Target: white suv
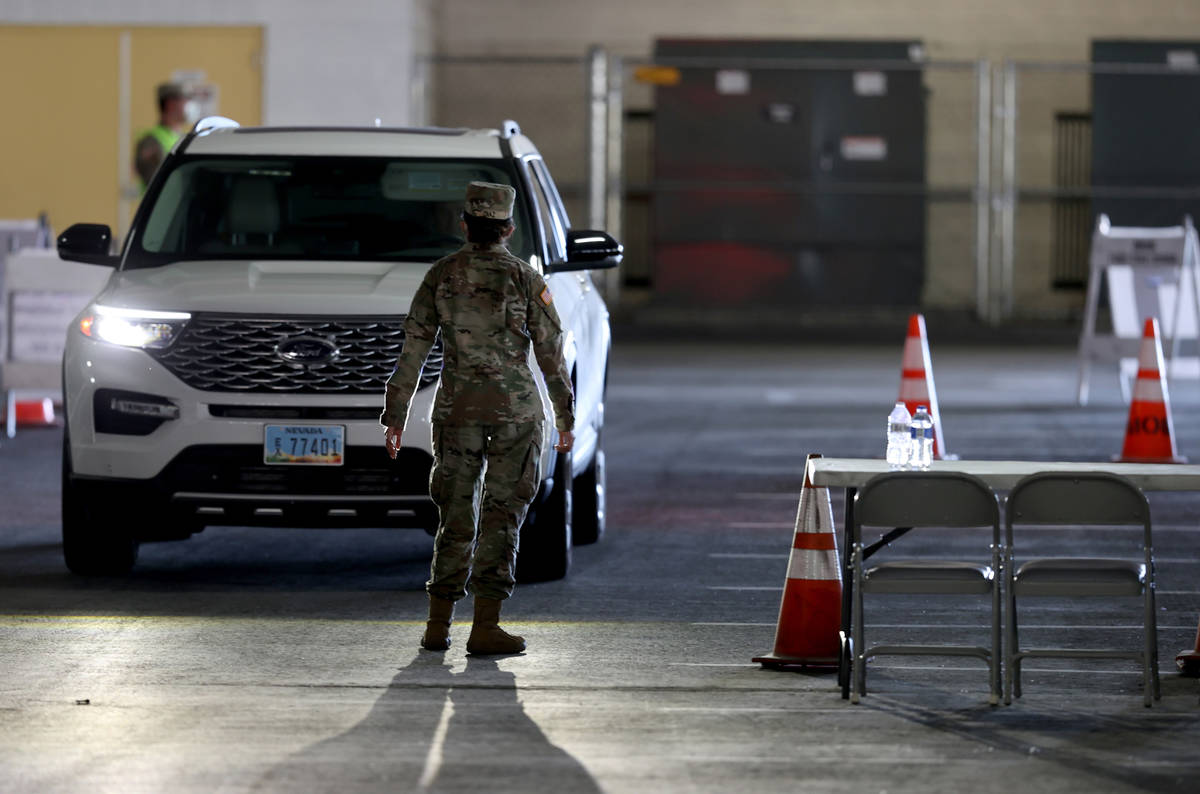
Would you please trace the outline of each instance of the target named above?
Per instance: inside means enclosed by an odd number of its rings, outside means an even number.
[[[557,456],[547,442],[542,487],[522,531],[518,575],[525,581],[562,577],[569,567],[572,543],[594,542],[604,531],[603,405],[610,338],[608,312],[587,270],[617,265],[622,247],[603,231],[572,231],[559,194],[536,147],[509,121],[500,130],[341,128],[242,128],[225,119],[205,119],[173,149],[149,187],[120,255],[109,255],[111,232],[105,225],[76,224],[59,236],[61,258],[115,267],[113,277],[69,330],[63,367],[66,428],[63,453],[62,530],[66,566],[80,574],[121,574],[134,566],[139,542],[188,538],[208,525],[324,527],[436,527],[436,508],[428,496],[431,449],[430,416],[441,364],[439,345],[428,357],[396,462],[388,458],[379,421],[385,383],[403,343],[403,316],[430,263],[462,246],[458,222],[466,183],[475,180],[513,184],[518,194],[511,250],[547,274],[565,329],[565,356],[576,383],[576,451]],[[553,418],[541,375],[547,440],[554,439]]]

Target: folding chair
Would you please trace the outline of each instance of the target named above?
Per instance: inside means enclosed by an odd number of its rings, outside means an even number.
[[[1001,651],[1000,546],[1000,520],[997,496],[981,479],[963,473],[918,471],[889,473],[873,477],[855,496],[852,535],[853,599],[852,604],[853,670],[855,685],[852,703],[865,693],[866,659],[883,654],[975,656],[988,662],[991,705],[999,704]],[[867,648],[864,638],[863,603],[864,593],[923,594],[970,594],[991,596],[991,647],[954,645],[879,645]],[[883,562],[865,570],[862,526],[912,528],[946,528],[991,527],[990,562],[981,547],[979,561],[951,561],[936,559],[923,559]]]
[[[1144,703],[1148,708],[1160,695],[1158,667],[1154,571],[1149,504],[1141,490],[1127,479],[1113,474],[1089,472],[1042,472],[1023,478],[1012,490],[1007,500],[1005,526],[1005,573],[1008,607],[1005,703],[1010,704],[1013,696],[1021,697],[1021,662],[1026,657],[1127,658],[1143,664]],[[1056,648],[1020,649],[1018,637],[1017,596],[1141,596],[1144,602],[1143,650],[1076,648]],[[1014,566],[1013,524],[1040,526],[1140,525],[1143,530],[1142,559],[1079,557],[1033,558]]]

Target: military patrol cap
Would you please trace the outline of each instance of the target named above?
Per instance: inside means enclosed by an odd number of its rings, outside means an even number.
[[[511,218],[516,192],[514,188],[508,185],[493,183],[474,181],[468,184],[466,191],[466,203],[465,207],[467,214],[478,217],[499,220],[506,220]]]

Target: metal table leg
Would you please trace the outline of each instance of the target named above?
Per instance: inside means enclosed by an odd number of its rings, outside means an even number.
[[[858,489],[852,487],[846,488],[842,552],[843,557],[840,650],[838,674],[843,699],[849,699],[852,679],[853,644],[851,639],[853,592],[853,557],[851,551],[854,517],[854,499]],[[863,549],[862,557],[864,561],[876,552],[910,531],[912,527],[898,527],[884,534],[874,543]]]
[[[842,699],[849,699],[851,676],[851,612],[853,579],[851,565],[850,547],[854,517],[854,499],[857,491],[856,487],[846,487],[845,492],[844,523],[842,551],[843,579],[841,611],[840,648],[838,677]]]

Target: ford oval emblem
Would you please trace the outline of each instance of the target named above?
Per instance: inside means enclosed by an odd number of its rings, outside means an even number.
[[[328,340],[315,337],[294,337],[280,342],[277,346],[275,351],[279,358],[290,364],[298,366],[314,366],[327,363],[336,358],[340,352],[334,343]]]

